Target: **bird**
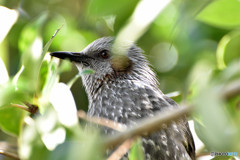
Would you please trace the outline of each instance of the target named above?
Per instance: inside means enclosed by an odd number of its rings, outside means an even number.
[[[152,117],[158,112],[169,111],[169,112],[180,107],[177,103],[165,95],[163,93],[159,88],[159,83],[153,70],[142,50],[136,44],[132,44],[127,50],[126,55],[117,57],[113,52],[114,37],[102,37],[92,42],[84,49],[80,52],[58,51],[50,53],[51,56],[63,59],[68,59],[75,64],[80,73],[85,69],[90,69],[95,71],[91,74],[84,74],[82,77],[82,82],[88,97],[89,103],[87,115],[91,116],[108,119],[118,123],[130,126],[136,125],[137,121],[148,117]],[[147,136],[141,138],[143,151],[146,160],[195,160],[195,145],[188,123],[186,116],[178,120],[172,122],[161,129]],[[103,133],[107,135],[117,134],[115,133],[118,132],[105,127]]]

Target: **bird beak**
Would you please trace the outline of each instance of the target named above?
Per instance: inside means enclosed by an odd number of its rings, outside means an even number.
[[[83,63],[88,63],[89,59],[93,59],[92,58],[81,52],[73,52],[61,51],[57,51],[59,52],[54,52],[50,53],[50,55],[61,59],[69,59],[71,61]]]

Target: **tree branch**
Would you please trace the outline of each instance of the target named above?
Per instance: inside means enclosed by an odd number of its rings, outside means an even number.
[[[232,82],[224,87],[224,91],[222,95],[222,98],[227,99],[229,99],[237,95],[240,95],[240,79],[236,80]]]
[[[120,160],[124,155],[125,154],[129,151],[135,141],[135,138],[131,139],[129,139],[123,142],[113,153],[109,156],[107,160]]]
[[[103,142],[104,147],[109,148],[109,147],[113,147],[119,145],[124,142],[125,142],[129,139],[133,138],[136,136],[146,136],[155,131],[160,129],[161,128],[163,124],[167,124],[180,118],[185,115],[188,115],[190,112],[192,107],[187,106],[183,106],[179,108],[171,111],[167,110],[166,111],[157,113],[154,117],[149,118],[149,117],[138,121],[138,125],[132,126],[134,127],[129,127],[129,129],[125,131],[126,127],[126,126],[122,128],[122,127],[118,128],[117,125],[122,125],[122,124],[109,120],[103,118],[89,117],[79,112],[79,117],[93,123],[99,124],[119,131],[123,131],[125,132],[119,133],[111,137],[107,137]],[[221,97],[227,100],[235,96],[240,94],[240,80],[237,80],[224,87],[222,92]],[[108,121],[108,123],[105,122]]]
[[[127,128],[127,126],[121,123],[115,122],[111,120],[105,118],[99,117],[91,117],[87,116],[85,112],[81,110],[79,110],[77,114],[78,114],[78,117],[92,123],[98,124],[112,129],[122,132],[126,130]]]
[[[107,137],[103,142],[104,147],[108,148],[111,147],[116,146],[130,138],[132,138],[136,136],[144,136],[148,135],[153,132],[160,129],[161,128],[163,124],[167,124],[172,122],[173,121],[178,119],[187,114],[191,111],[191,107],[180,107],[180,108],[173,110],[170,112],[167,110],[163,112],[162,111],[158,113],[153,117],[149,117],[139,121],[137,124],[140,124],[132,127],[128,127],[130,128],[124,132],[120,133],[117,134],[111,137]]]
[[[18,160],[20,160],[20,159],[16,154],[5,151],[1,149],[0,150],[0,154],[5,156],[8,157]]]

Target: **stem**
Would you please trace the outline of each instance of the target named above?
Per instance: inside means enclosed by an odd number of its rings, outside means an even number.
[[[19,108],[24,110],[28,112],[30,112],[28,108],[22,105],[16,104],[10,104],[14,107]]]

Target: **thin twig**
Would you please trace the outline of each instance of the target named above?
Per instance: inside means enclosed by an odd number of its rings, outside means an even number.
[[[210,152],[200,152],[202,153],[197,153],[196,156],[196,158],[199,158],[203,156],[209,156],[210,154]]]
[[[5,151],[1,149],[0,150],[0,154],[5,156],[8,157],[18,160],[20,160],[20,159],[16,154]]]
[[[103,145],[107,148],[119,145],[119,144],[128,139],[137,136],[144,136],[148,135],[153,132],[160,129],[162,126],[163,128],[163,124],[167,124],[173,121],[178,119],[187,114],[191,111],[191,107],[181,107],[179,108],[174,110],[170,112],[168,111],[166,111],[158,113],[153,117],[144,119],[139,121],[138,125],[131,127],[127,130],[125,132],[119,133],[111,137],[107,137],[103,142]]]
[[[10,104],[14,107],[22,109],[28,112],[30,112],[28,108],[22,105],[18,104],[12,104],[14,103]]]
[[[87,116],[85,112],[81,110],[79,110],[78,113],[78,117],[92,123],[98,124],[112,129],[122,132],[126,130],[127,128],[127,126],[123,124],[116,122],[113,121],[105,118],[99,117],[91,117]]]
[[[240,79],[239,79],[235,81],[230,83],[231,84],[226,85],[225,89],[224,87],[224,93],[223,91],[222,97],[225,99],[229,99],[237,95],[240,95]]]
[[[131,139],[129,139],[125,141],[111,154],[107,160],[120,160],[130,149],[135,141],[135,138]]]
[[[30,115],[33,115],[37,113],[39,109],[39,107],[37,105],[31,104],[27,102],[25,102],[26,107],[22,105],[18,104],[15,104],[11,103],[11,106],[22,109],[30,113],[32,114]]]
[[[205,145],[203,146],[197,150],[196,151],[196,157],[200,157],[204,155],[206,155],[206,149]],[[209,155],[210,155],[209,151],[208,154]]]

